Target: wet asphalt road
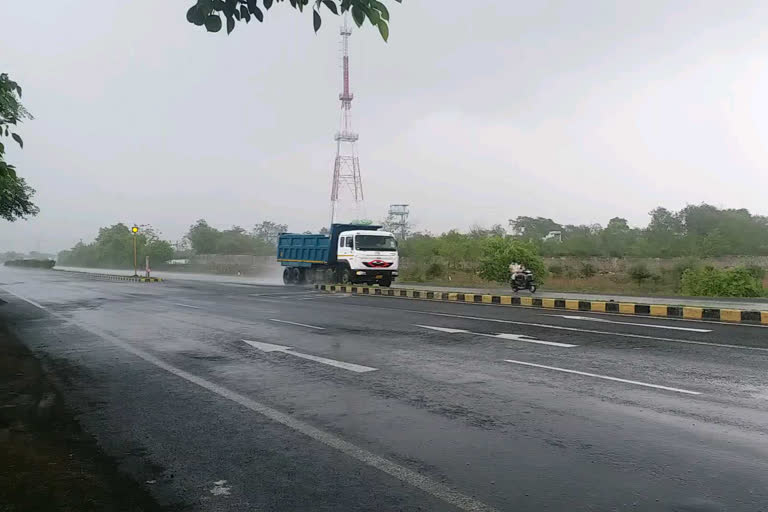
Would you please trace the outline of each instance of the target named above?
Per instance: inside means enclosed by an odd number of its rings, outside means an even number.
[[[83,426],[125,470],[147,486],[160,503],[188,510],[351,511],[441,510],[559,511],[592,510],[756,511],[768,509],[768,328],[497,306],[436,303],[406,299],[323,294],[312,289],[188,281],[142,284],[85,280],[56,272],[0,270],[0,315],[47,364]]]

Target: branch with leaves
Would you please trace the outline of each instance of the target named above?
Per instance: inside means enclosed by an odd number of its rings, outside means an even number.
[[[35,215],[40,211],[30,200],[35,191],[28,186],[23,178],[17,176],[15,167],[5,162],[5,145],[0,140],[0,218],[10,221]],[[22,88],[4,72],[0,76],[0,137],[11,137],[19,146],[23,148],[23,139],[13,130],[25,119],[34,119],[21,103]]]
[[[219,32],[223,25],[222,16],[226,22],[227,34],[231,33],[238,22],[250,23],[252,17],[262,23],[264,19],[264,11],[269,10],[275,2],[280,3],[285,0],[262,0],[260,8],[257,0],[199,0],[187,10],[187,20],[198,26],[203,26],[210,32]],[[371,25],[377,27],[382,38],[387,42],[389,35],[389,11],[383,3],[377,0],[288,0],[291,7],[301,12],[311,7],[313,14],[313,26],[316,33],[320,29],[322,22],[321,8],[325,8],[334,15],[338,15],[349,12],[357,26],[361,27],[367,18]],[[403,0],[394,0],[400,4]]]

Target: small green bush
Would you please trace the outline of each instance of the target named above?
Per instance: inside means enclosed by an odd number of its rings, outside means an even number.
[[[410,262],[407,265],[400,268],[398,280],[402,281],[411,282],[425,282],[425,274],[423,266],[419,264],[414,264]]]
[[[547,272],[546,267],[537,250],[533,244],[499,236],[486,238],[483,243],[478,275],[483,279],[502,283],[509,281],[509,265],[513,262],[523,265],[534,273],[539,283],[543,280]]]
[[[425,275],[426,279],[430,280],[442,277],[445,272],[444,266],[439,262],[434,261],[430,264],[425,271]]]
[[[565,276],[570,279],[575,279],[581,276],[579,273],[575,268],[571,267],[566,267],[565,272]]]
[[[681,260],[675,263],[672,268],[674,273],[681,277],[684,272],[689,269],[695,269],[701,267],[701,261],[696,258],[689,257]]]
[[[766,269],[758,265],[749,265],[745,267],[746,271],[756,279],[761,282],[762,282],[766,275]]]
[[[687,257],[677,262],[666,272],[668,275],[668,280],[673,283],[677,292],[682,292],[681,286],[683,273],[689,269],[694,270],[701,267],[701,262],[699,259],[692,257]]]
[[[551,275],[555,277],[560,277],[564,275],[565,271],[565,269],[563,265],[559,264],[554,264],[550,266],[549,265],[548,270]]]
[[[764,295],[764,291],[761,281],[754,277],[747,268],[742,267],[730,269],[717,269],[711,266],[697,269],[689,269],[684,272],[681,281],[682,292],[687,295],[698,296],[731,297],[758,297]]]
[[[581,276],[585,278],[590,278],[597,274],[597,268],[593,264],[589,262],[584,262],[581,267]]]
[[[630,277],[640,285],[648,279],[653,277],[653,275],[645,263],[639,263],[630,267],[628,273]]]

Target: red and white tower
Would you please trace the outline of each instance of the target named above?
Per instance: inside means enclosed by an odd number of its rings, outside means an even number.
[[[343,72],[343,90],[339,97],[341,104],[340,128],[335,137],[337,144],[331,195],[331,223],[335,222],[339,209],[342,195],[347,195],[353,200],[352,209],[356,215],[360,216],[364,199],[359,162],[356,149],[357,134],[352,131],[350,110],[353,95],[350,91],[349,80],[349,53],[348,43],[351,30],[345,17],[344,23],[340,30],[342,38]],[[353,219],[342,219],[348,221]]]

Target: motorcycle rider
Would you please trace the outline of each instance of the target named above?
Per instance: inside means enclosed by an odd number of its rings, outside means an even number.
[[[509,265],[509,269],[511,277],[514,278],[515,275],[521,273],[527,276],[531,275],[531,271],[527,269],[524,265],[516,263],[517,262],[513,262]]]
[[[529,288],[533,283],[534,278],[532,272],[523,265],[513,262],[509,265],[510,279],[514,286],[516,276],[520,275],[524,275],[523,281],[524,285],[521,287]],[[536,289],[533,287],[532,291]]]

